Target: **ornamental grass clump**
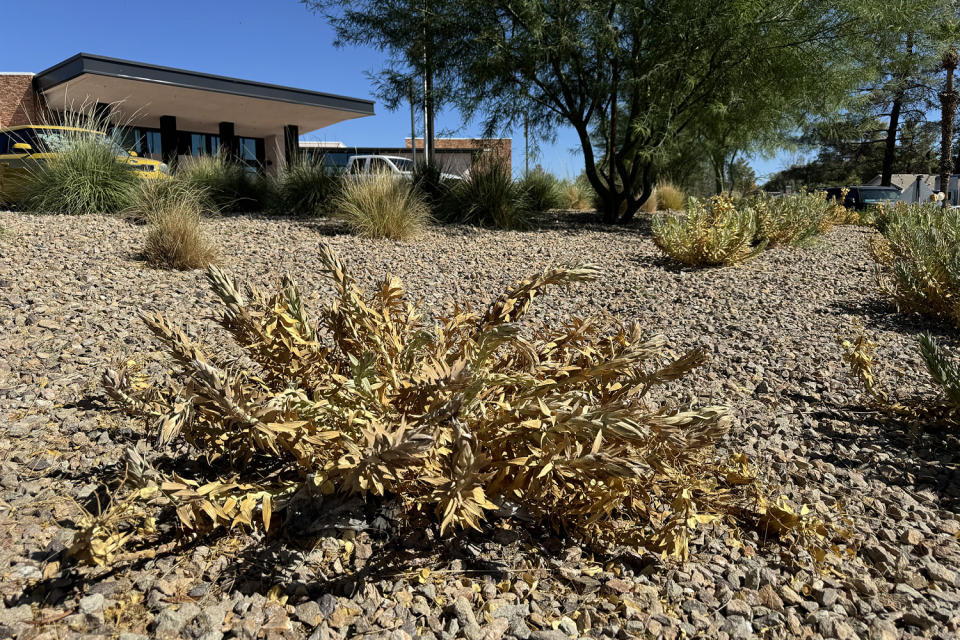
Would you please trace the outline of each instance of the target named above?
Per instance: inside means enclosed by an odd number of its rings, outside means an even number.
[[[700,349],[675,357],[662,335],[645,336],[639,325],[608,325],[593,319],[570,319],[558,325],[522,322],[533,301],[547,290],[596,278],[598,268],[585,264],[551,268],[513,285],[481,312],[459,306],[429,323],[406,297],[402,283],[388,275],[373,292],[361,290],[331,248],[321,247],[319,257],[334,297],[315,315],[308,314],[300,289],[287,277],[273,295],[242,285],[214,266],[207,276],[221,309],[220,322],[244,356],[203,347],[165,315],[144,312],[142,319],[172,360],[162,379],[150,380],[125,364],[104,373],[106,393],[153,428],[157,451],[127,451],[127,494],[115,497],[116,508],[85,520],[73,552],[95,563],[109,563],[124,541],[121,531],[153,531],[155,522],[175,519],[178,532],[191,537],[253,528],[271,531],[329,497],[354,494],[391,506],[400,527],[435,527],[447,538],[466,528],[482,529],[511,514],[593,542],[639,546],[685,558],[689,540],[703,532],[718,535],[744,527],[760,528],[763,535],[827,549],[830,530],[781,501],[769,503],[757,488],[757,471],[741,453],[725,458],[717,449],[732,419],[724,406],[694,407],[671,395],[685,375],[706,360]],[[175,444],[183,459],[158,458]]]
[[[333,201],[339,192],[341,176],[335,169],[326,165],[322,158],[316,158],[309,156],[302,156],[292,161],[276,182],[276,208],[280,214],[308,217],[318,217],[331,212]]]
[[[224,154],[202,155],[185,160],[177,170],[176,177],[194,189],[206,193],[217,210],[222,213],[245,213],[266,211],[275,204],[275,194],[270,180],[258,174],[245,164],[231,160]]]
[[[147,208],[140,209],[147,226],[147,232],[144,253],[148,261],[161,268],[184,270],[204,268],[216,261],[216,252],[201,229],[201,215],[207,202],[203,195],[183,186],[175,188],[144,189],[153,197]]]
[[[695,198],[688,199],[686,213],[682,215],[662,214],[653,219],[654,244],[675,261],[690,266],[723,266],[735,264],[753,257],[763,250],[764,244],[754,244],[757,227],[755,214],[750,207],[737,208],[727,196],[714,196],[706,203]]]
[[[522,230],[530,227],[533,210],[529,194],[517,181],[513,180],[509,166],[504,162],[497,160],[488,160],[473,167],[469,174],[454,185],[447,203],[443,208],[443,220],[449,222],[458,222],[509,230]]]
[[[757,237],[770,247],[783,246],[805,246],[810,244],[816,236],[829,230],[831,223],[829,216],[831,207],[823,192],[802,192],[796,194],[777,197],[759,197],[752,204],[757,216]]]
[[[908,205],[900,203],[886,212],[881,234],[875,235],[871,243],[871,254],[878,266],[877,279],[880,289],[893,300],[901,311],[919,313],[943,319],[960,327],[960,211],[942,208],[939,204]]]
[[[671,183],[666,181],[662,181],[657,184],[655,188],[655,192],[657,199],[657,205],[660,210],[667,210],[680,211],[684,210],[686,198],[685,194],[677,187]]]
[[[561,209],[564,205],[564,200],[561,183],[556,177],[541,168],[537,167],[526,175],[520,182],[520,187],[526,194],[530,207],[533,211],[542,212],[554,209]]]
[[[53,151],[44,161],[37,163],[26,172],[18,188],[20,205],[29,210],[47,213],[72,214],[99,213],[112,214],[125,210],[133,203],[140,178],[126,164],[121,155],[125,153],[105,131],[105,123],[92,118],[85,118],[81,115],[74,115],[69,125],[77,129],[61,129],[56,131],[56,139],[48,142],[51,148],[37,151]]]
[[[423,231],[431,219],[429,206],[419,191],[411,188],[408,181],[389,173],[378,173],[368,176],[346,177],[333,204],[334,215],[345,222],[356,234],[366,237],[399,240],[410,239]]]

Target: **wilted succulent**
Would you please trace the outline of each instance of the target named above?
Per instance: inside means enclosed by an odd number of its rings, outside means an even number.
[[[682,216],[670,215],[661,215],[654,219],[653,225],[654,241],[657,247],[673,259],[683,264],[694,266],[718,266],[735,264],[751,258],[764,249],[765,244],[754,245],[757,227],[754,211],[750,208],[738,209],[727,196],[713,196],[707,204],[694,198],[688,198],[686,214]]]
[[[191,476],[162,473],[140,452],[129,450],[127,476],[133,486],[132,502],[175,513],[184,533],[275,525],[293,499],[317,500],[336,491],[395,501],[407,522],[437,521],[443,534],[478,527],[498,508],[518,509],[538,521],[590,541],[641,545],[684,556],[690,531],[701,526],[762,526],[770,512],[755,485],[756,471],[741,454],[728,462],[712,450],[731,422],[728,410],[717,406],[696,408],[652,401],[652,390],[677,380],[705,360],[699,349],[674,358],[662,336],[645,337],[638,325],[608,327],[594,320],[572,319],[560,326],[535,325],[523,331],[517,323],[546,288],[593,279],[599,271],[589,264],[554,268],[514,285],[480,314],[460,307],[429,325],[405,298],[401,282],[388,276],[372,294],[360,290],[331,249],[320,250],[325,273],[335,287],[335,296],[314,321],[306,313],[299,290],[289,279],[269,298],[252,287],[242,288],[222,270],[211,266],[207,276],[223,307],[221,323],[245,353],[242,360],[214,357],[159,314],[144,315],[144,321],[175,361],[173,380],[165,386],[140,384],[124,367],[104,373],[104,386],[114,400],[155,426],[158,448],[182,439],[208,462]],[[130,520],[153,511],[124,511]]]

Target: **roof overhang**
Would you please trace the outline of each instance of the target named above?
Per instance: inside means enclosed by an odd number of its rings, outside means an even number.
[[[275,134],[286,124],[298,125],[301,134],[350,119],[374,115],[374,103],[368,100],[306,90],[80,53],[36,75],[34,79],[35,86],[52,109],[62,110],[93,102],[112,103],[125,124],[157,127],[161,115],[177,116],[177,129],[216,133],[219,122],[234,122],[237,135],[256,137]]]

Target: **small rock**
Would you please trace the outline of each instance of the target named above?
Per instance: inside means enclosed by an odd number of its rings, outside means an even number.
[[[725,608],[727,616],[739,616],[749,620],[752,616],[752,610],[749,604],[738,598],[734,598],[729,601]]]
[[[294,614],[296,618],[309,627],[313,627],[317,625],[322,618],[320,607],[317,602],[309,601],[296,606]]]

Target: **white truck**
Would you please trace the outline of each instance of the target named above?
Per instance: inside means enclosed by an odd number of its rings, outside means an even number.
[[[357,176],[368,176],[380,173],[385,173],[408,178],[412,178],[414,165],[411,159],[397,156],[379,155],[354,155],[349,158],[345,171],[346,175]],[[442,172],[443,179],[449,179],[460,180],[461,176]]]

